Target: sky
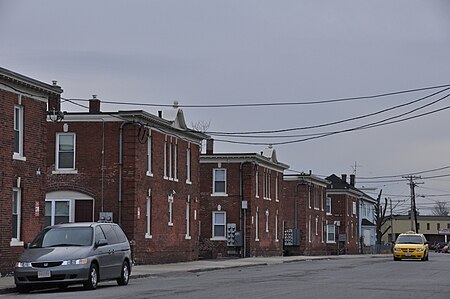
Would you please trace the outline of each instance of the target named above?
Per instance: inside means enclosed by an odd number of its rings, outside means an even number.
[[[412,175],[423,177],[416,180],[417,206],[421,214],[430,214],[435,201],[450,202],[450,140],[449,136],[450,100],[448,86],[450,82],[450,0],[313,1],[293,0],[160,1],[118,1],[0,0],[0,66],[44,82],[55,80],[64,89],[63,98],[87,100],[95,93],[100,100],[114,103],[102,103],[101,111],[144,110],[154,114],[177,100],[182,108],[188,125],[208,124],[207,130],[215,140],[215,152],[232,152],[259,153],[271,143],[276,150],[278,160],[290,166],[288,173],[307,172],[322,176],[356,173],[357,187],[373,188],[366,193],[375,198],[381,188],[383,196],[392,199],[395,213],[406,213],[409,205],[410,186],[403,176]],[[68,111],[86,111],[87,101],[64,101],[62,109]],[[240,137],[232,137],[229,133],[254,132]],[[365,126],[389,121],[393,123],[361,129]],[[260,134],[261,131],[293,130],[268,134]],[[321,133],[327,136],[304,140]],[[244,105],[236,107],[224,107],[219,105]]]

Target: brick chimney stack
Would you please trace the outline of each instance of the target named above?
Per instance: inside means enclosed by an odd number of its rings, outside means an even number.
[[[214,152],[214,139],[210,138],[208,140],[207,138],[206,145],[206,154],[213,154]]]
[[[350,176],[350,185],[354,187],[355,187],[355,176],[356,175],[352,174]]]
[[[345,174],[341,174],[341,177],[342,181],[347,182],[347,175]]]
[[[97,99],[97,95],[92,95],[93,98],[89,100],[89,113],[100,113],[100,101],[101,100]]]

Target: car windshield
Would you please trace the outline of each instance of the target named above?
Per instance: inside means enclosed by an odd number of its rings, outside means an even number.
[[[29,246],[31,248],[42,248],[46,247],[69,246],[88,246],[92,244],[93,231],[91,227],[48,227],[38,235]]]
[[[396,243],[399,244],[422,244],[423,242],[422,238],[421,236],[409,235],[400,235],[398,238]]]

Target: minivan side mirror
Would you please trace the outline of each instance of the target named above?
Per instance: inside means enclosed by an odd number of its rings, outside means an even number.
[[[101,239],[97,241],[96,240],[95,246],[98,247],[103,246],[108,244],[108,241],[105,239]]]

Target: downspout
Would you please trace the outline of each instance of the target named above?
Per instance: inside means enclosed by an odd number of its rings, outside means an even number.
[[[104,171],[105,143],[105,121],[102,117],[102,148],[101,155],[102,153],[101,170],[101,212],[104,212]]]

